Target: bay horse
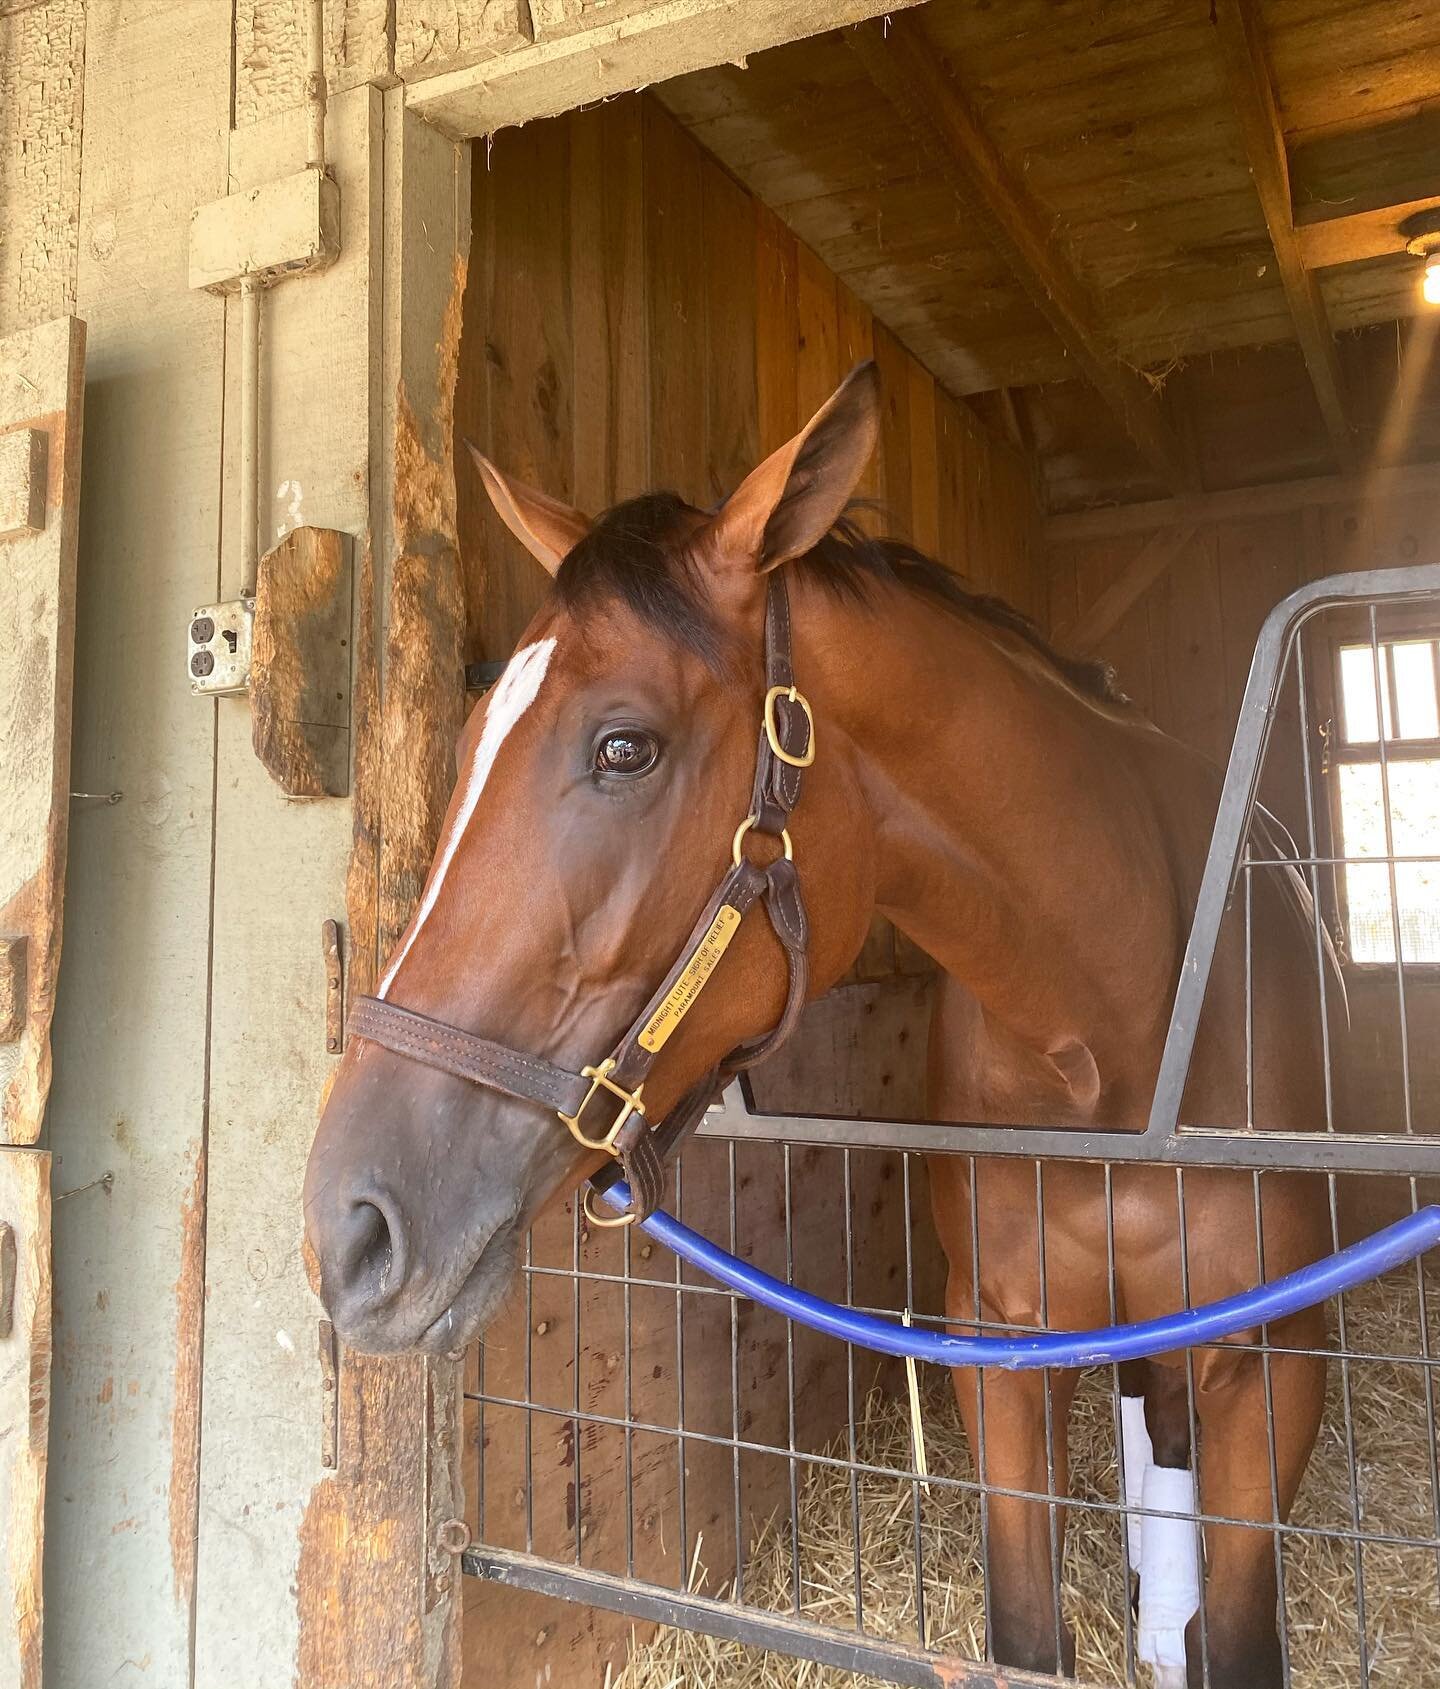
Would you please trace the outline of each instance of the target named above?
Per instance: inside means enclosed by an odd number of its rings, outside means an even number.
[[[730,867],[773,889],[781,829],[808,912],[805,995],[819,995],[846,974],[878,910],[942,969],[928,1050],[929,1112],[937,1119],[1144,1127],[1219,788],[1215,770],[1149,725],[1096,667],[1060,657],[1027,620],[903,545],[865,538],[844,515],[878,437],[875,367],[860,365],[804,429],[709,514],[665,493],[632,499],[594,520],[476,460],[501,517],[554,578],[554,589],[458,745],[459,778],[423,898],[339,1067],[309,1159],[304,1213],[326,1307],[342,1341],[359,1350],[453,1352],[483,1330],[507,1292],[530,1221],[606,1164],[604,1122],[639,1122],[640,1085],[599,1060],[670,980],[709,889]],[[972,1201],[968,1158],[936,1155],[929,1164],[934,1220],[950,1265],[945,1313],[952,1322],[1085,1328],[1111,1320],[1106,1210],[1113,1205],[1115,1312],[1131,1322],[1228,1295],[1312,1261],[1328,1246],[1324,1203],[1304,1176],[1194,1168],[1184,1177],[1184,1261],[1173,1169],[1117,1163],[1108,1199],[1100,1166],[1047,1163],[1040,1202],[1030,1164],[981,1159]],[[1220,1689],[1276,1689],[1281,1680],[1273,1522],[1287,1516],[1320,1424],[1326,1372],[1319,1310],[1273,1326],[1268,1387],[1254,1347],[1222,1345],[1192,1353],[1196,1452],[1183,1353],[1126,1369],[1157,1471],[1178,1474],[1197,1458],[1206,1525],[1204,1616],[1181,1603],[1163,1678]],[[989,1648],[1001,1664],[1073,1674],[1074,1648],[1055,1582],[1064,1513],[1038,1497],[1067,1494],[1066,1421],[1078,1374],[955,1371],[955,1393],[988,1493]],[[794,1005],[795,971],[782,924],[739,921],[694,1004],[644,1060],[644,1111],[661,1121],[727,1053],[766,1037]],[[1276,1129],[1311,1129],[1324,1118],[1318,1034],[1295,1009],[1314,973],[1291,887],[1258,875],[1254,896],[1254,1119]],[[744,841],[759,720],[797,697],[773,682],[774,587],[781,583],[809,724],[803,801]],[[1221,1125],[1246,1120],[1243,941],[1229,934],[1217,957],[1185,1102],[1188,1118]],[[409,1012],[469,1054],[429,1063],[395,1030]],[[506,1061],[511,1083],[465,1066]],[[578,1108],[563,1087],[591,1080]]]

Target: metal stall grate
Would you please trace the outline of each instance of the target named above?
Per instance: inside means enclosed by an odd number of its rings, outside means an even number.
[[[924,1210],[931,1180],[964,1167],[974,1302],[948,1309],[952,1329],[1011,1331],[1061,1325],[1067,1265],[1046,1230],[1062,1200],[1101,1205],[1110,1322],[1138,1316],[1119,1297],[1115,1254],[1141,1179],[1173,1212],[1183,1305],[1208,1299],[1211,1267],[1190,1253],[1192,1218],[1223,1181],[1235,1213],[1227,1247],[1252,1264],[1280,1251],[1272,1192],[1291,1175],[1319,1182],[1323,1252],[1421,1205],[1440,1153],[1440,566],[1348,575],[1302,588],[1269,616],[1257,646],[1201,885],[1147,1131],[1133,1134],[768,1112],[734,1086],[676,1169],[673,1209],[723,1244],[792,1282],[846,1303],[944,1325],[939,1272]],[[1144,1513],[1126,1487],[1123,1367],[1092,1368],[1078,1380],[1045,1375],[1031,1482],[998,1475],[986,1391],[1004,1400],[1005,1374],[979,1373],[973,1443],[961,1435],[948,1378],[925,1377],[917,1442],[901,1367],[803,1330],[710,1283],[634,1232],[593,1234],[574,1208],[528,1240],[519,1301],[473,1358],[467,1384],[475,1539],[464,1568],[480,1578],[681,1628],[673,1647],[678,1676],[730,1640],[907,1685],[997,1683],[992,1519],[1004,1506],[1029,1505],[1047,1568],[1043,1652],[1060,1659],[1072,1633],[1081,1681],[1145,1684],[1126,1556],[1127,1523]],[[1261,1389],[1243,1450],[1255,1483],[1242,1508],[1203,1466],[1199,1502],[1186,1516],[1201,1564],[1221,1565],[1226,1531],[1261,1544],[1278,1588],[1278,1681],[1296,1685],[1440,1682],[1440,1478],[1434,1377],[1440,1287],[1422,1261],[1337,1300],[1327,1337],[1261,1330],[1186,1357],[1173,1376],[1176,1421],[1203,1456],[1212,1370],[1251,1366]],[[1300,1132],[1273,1118],[1256,1075],[1256,887],[1298,869],[1310,893],[1315,1000],[1293,1005],[1317,1026],[1323,1120]],[[1210,1124],[1185,1090],[1212,973],[1227,941],[1242,954],[1246,1117],[1242,1127]],[[1037,1253],[1039,1297],[1031,1325],[988,1318],[979,1296],[996,1230],[986,1205]],[[1319,1438],[1287,1517],[1289,1381],[1328,1362]],[[1210,1592],[1197,1613],[1201,1682],[1223,1682],[1226,1615]],[[1007,1684],[1054,1681],[1013,1666],[1001,1653]]]

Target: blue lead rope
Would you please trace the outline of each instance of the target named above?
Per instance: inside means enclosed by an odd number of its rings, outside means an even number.
[[[732,1290],[817,1331],[876,1352],[942,1364],[989,1366],[1009,1370],[1070,1368],[1127,1361],[1212,1342],[1288,1316],[1360,1286],[1440,1245],[1440,1206],[1427,1206],[1361,1241],[1283,1277],[1231,1297],[1145,1322],[1080,1331],[982,1337],[927,1331],[849,1309],[785,1283],[731,1255],[662,1210],[639,1222],[641,1228],[690,1264]],[[628,1207],[631,1196],[625,1183],[616,1181],[601,1194],[618,1211]]]

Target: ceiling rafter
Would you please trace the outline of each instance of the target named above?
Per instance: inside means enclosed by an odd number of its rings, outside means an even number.
[[[1180,492],[1197,486],[1193,460],[1172,427],[1157,392],[1139,371],[1121,360],[1089,290],[1061,251],[1051,220],[1012,173],[927,34],[919,13],[859,26],[845,36],[877,88],[901,116],[920,145],[927,151],[1064,345],[1077,370],[1098,392],[1143,457],[1165,484]]]
[[[1306,267],[1294,222],[1289,162],[1271,68],[1255,0],[1214,0],[1214,17],[1228,85],[1301,351],[1330,441],[1342,472],[1356,468],[1355,442],[1345,411],[1342,379],[1335,342],[1317,280]]]

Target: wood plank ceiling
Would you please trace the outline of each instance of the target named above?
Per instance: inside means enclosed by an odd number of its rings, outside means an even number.
[[[988,0],[933,0],[920,11],[805,41],[663,85],[658,96],[739,179],[775,210],[954,393],[1016,426],[1043,461],[1053,508],[1348,468],[1374,460],[1410,331],[1390,328],[1421,311],[1418,267],[1396,230],[1403,216],[1440,201],[1440,6],[1424,0]],[[1423,439],[1437,396],[1390,455],[1440,455],[1440,434]],[[1253,442],[1229,453],[1218,435],[1237,414],[1249,419]]]

